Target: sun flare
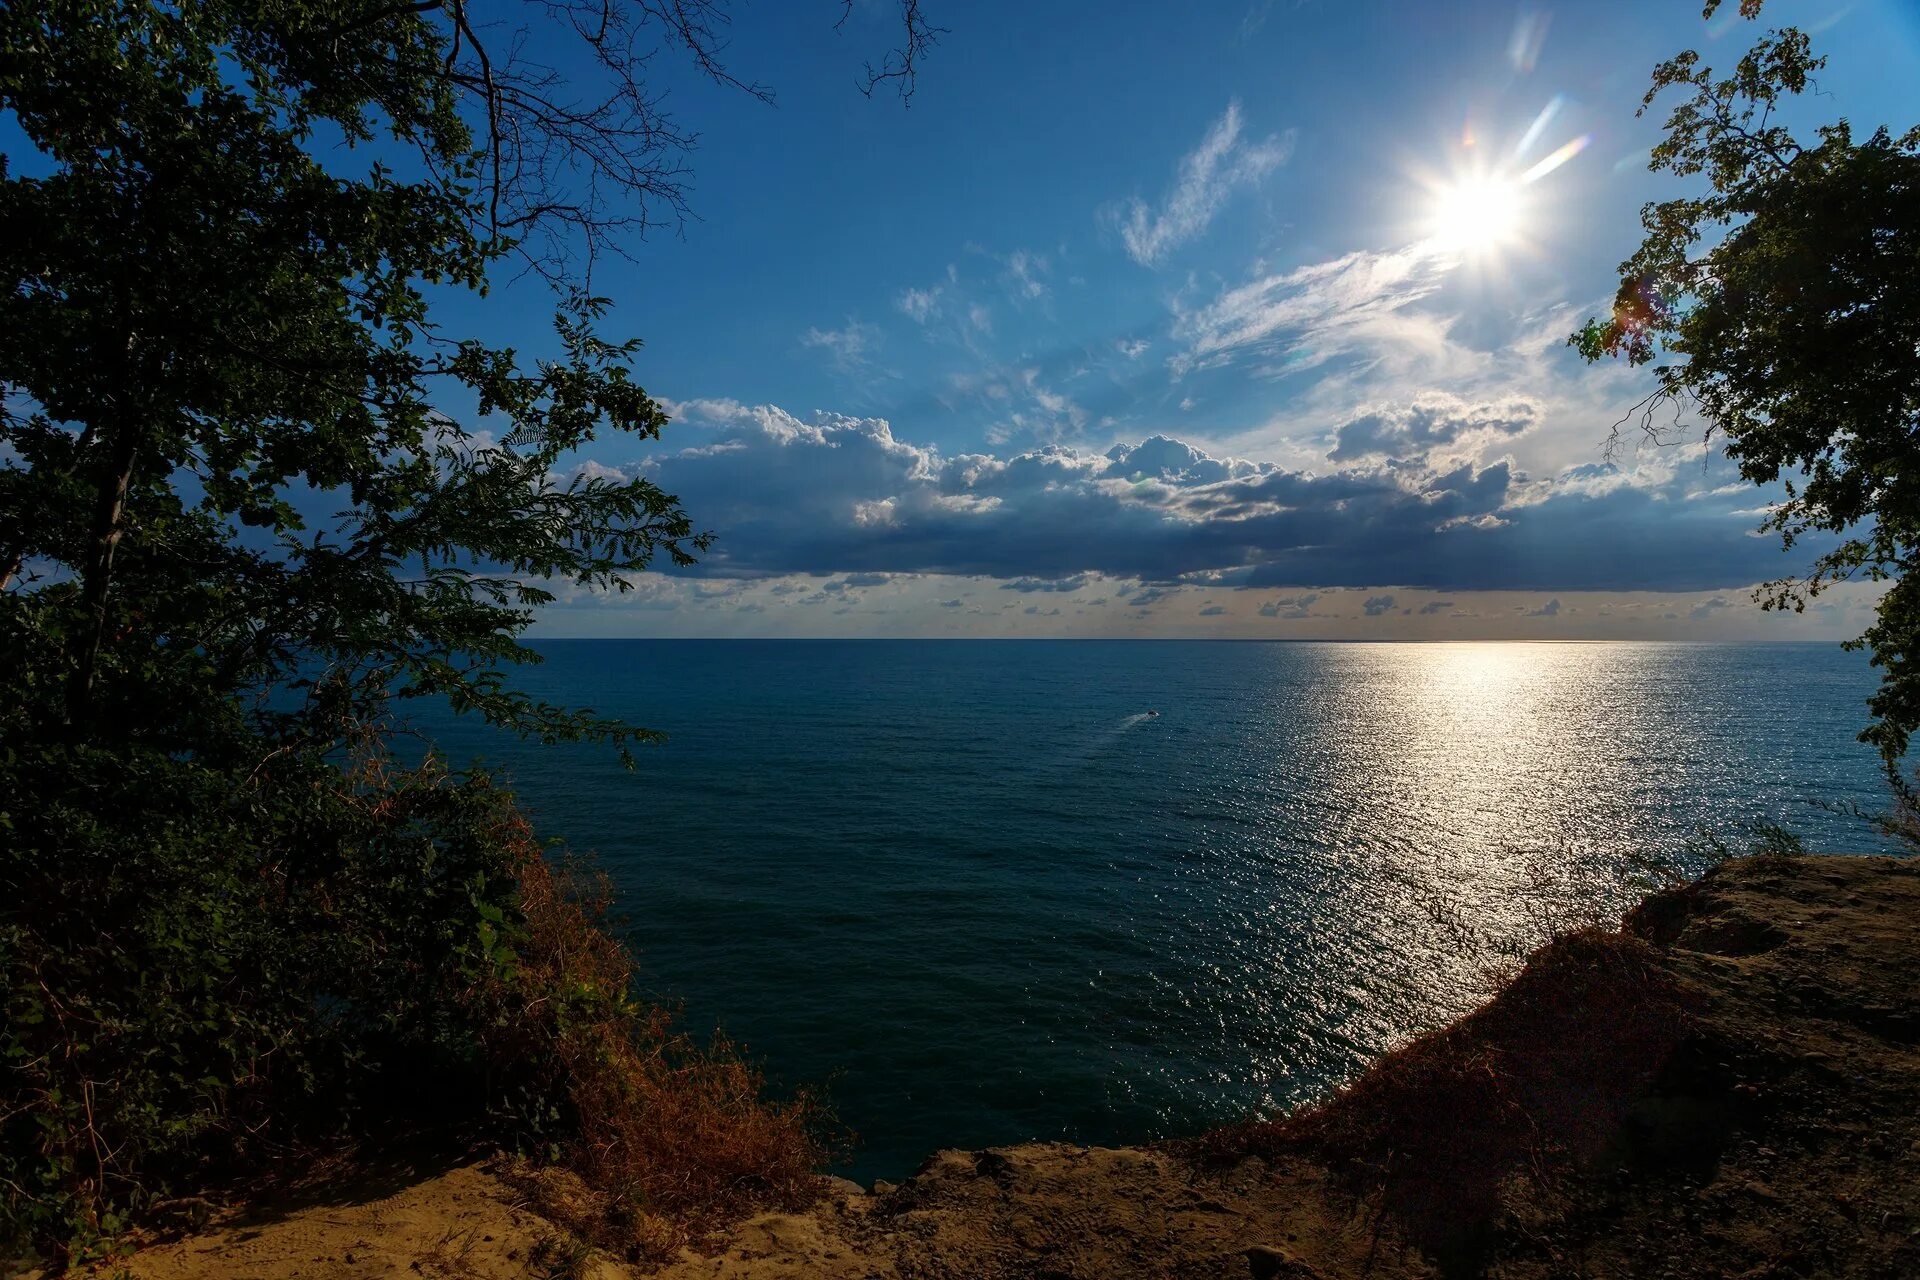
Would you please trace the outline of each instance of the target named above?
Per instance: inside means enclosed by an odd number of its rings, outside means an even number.
[[[1445,247],[1471,253],[1487,253],[1515,240],[1520,232],[1523,207],[1520,184],[1503,178],[1479,176],[1460,179],[1436,193],[1429,226],[1431,237]]]

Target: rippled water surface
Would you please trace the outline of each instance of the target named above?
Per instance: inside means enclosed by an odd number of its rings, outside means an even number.
[[[1393,1042],[1444,1019],[1472,998],[1502,942],[1627,898],[1643,857],[1684,853],[1695,833],[1776,820],[1822,849],[1877,847],[1868,830],[1815,802],[1881,803],[1873,755],[1855,740],[1873,673],[1834,646],[1247,644],[1188,642],[548,642],[522,687],[670,732],[629,774],[604,749],[524,746],[463,725],[429,725],[458,761],[478,753],[509,771],[544,832],[597,855],[614,876],[652,988],[683,1001],[694,1026],[725,1025],[788,1083],[826,1082],[842,1119],[860,1134],[856,1176],[899,1176],[932,1150],[1050,1136],[1105,1143],[1178,1133],[1313,1094]]]

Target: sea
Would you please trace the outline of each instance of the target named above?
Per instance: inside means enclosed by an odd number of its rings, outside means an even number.
[[[1814,851],[1882,851],[1886,843],[1859,814],[1887,806],[1877,755],[1857,740],[1876,673],[1835,644],[1301,643],[1142,641],[581,641],[543,641],[518,687],[666,732],[628,771],[607,747],[524,743],[468,721],[428,717],[421,724],[453,762],[504,772],[542,832],[597,860],[618,886],[620,927],[638,953],[648,994],[679,1005],[690,1030],[722,1029],[763,1064],[776,1087],[822,1093],[851,1138],[842,1174],[898,1179],[937,1149],[1044,1139],[1111,1145],[1179,1135],[1319,1097],[1383,1051],[1470,1008],[1547,933],[1618,915],[1651,885],[1784,828]]]

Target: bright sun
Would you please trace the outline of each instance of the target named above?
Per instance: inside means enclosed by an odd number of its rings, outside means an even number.
[[[1522,209],[1520,184],[1502,178],[1478,176],[1464,178],[1437,192],[1429,232],[1437,242],[1446,247],[1472,253],[1484,253],[1511,242],[1519,232]]]

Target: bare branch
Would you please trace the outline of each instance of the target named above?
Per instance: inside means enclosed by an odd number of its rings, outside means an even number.
[[[917,86],[918,61],[949,31],[929,24],[918,0],[899,0],[903,31],[901,43],[885,55],[877,69],[871,62],[864,65],[864,81],[859,87],[864,96],[871,98],[876,87],[884,83],[892,82],[904,104],[910,105]],[[852,10],[853,0],[843,0],[842,14],[835,24],[835,30],[842,30]]]

